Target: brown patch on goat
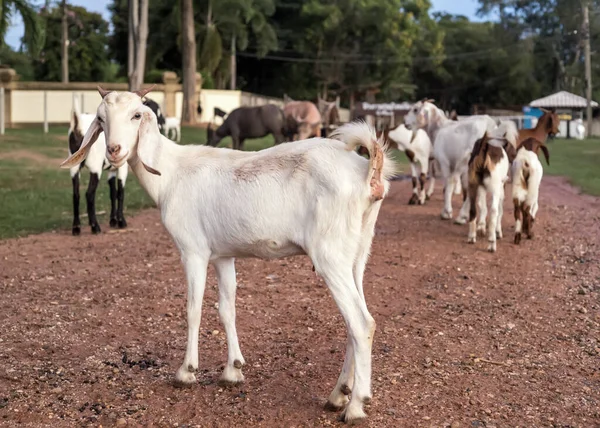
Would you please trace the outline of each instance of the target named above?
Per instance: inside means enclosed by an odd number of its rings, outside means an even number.
[[[522,205],[517,198],[513,199],[514,210],[514,214],[515,222],[522,220]],[[514,243],[515,245],[519,245],[521,241],[521,232],[516,232],[515,235],[514,239]]]
[[[414,161],[415,153],[411,150],[406,148],[405,153],[410,162],[412,162]]]
[[[416,192],[417,186],[417,178],[413,176],[412,179],[412,184],[413,192],[410,199],[409,200],[408,204],[410,205],[414,205],[418,203],[418,196]]]
[[[549,159],[550,155],[549,154],[548,147],[542,142],[534,138],[528,138],[519,144],[519,148],[523,147],[527,150],[531,151],[538,155],[540,148],[544,154],[548,166],[549,164]]]
[[[469,184],[473,183],[482,184],[485,177],[489,176],[491,172],[503,157],[503,148],[488,144],[489,138],[486,132],[483,137],[476,142],[469,161],[469,169],[468,180]]]
[[[276,172],[285,172],[294,175],[298,173],[303,173],[308,171],[308,166],[305,154],[291,154],[277,157],[258,157],[242,164],[233,170],[235,179],[241,181],[252,181],[261,175]]]
[[[340,389],[341,393],[345,395],[350,395],[352,393],[352,389],[346,384],[343,384]]]
[[[425,186],[426,179],[426,175],[423,173],[421,173],[419,177],[419,179],[420,189],[423,190]]]

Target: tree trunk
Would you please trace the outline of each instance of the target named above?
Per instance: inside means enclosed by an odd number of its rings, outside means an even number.
[[[182,81],[183,97],[182,123],[191,124],[196,124],[196,111],[197,107],[196,92],[196,46],[194,22],[193,7],[193,0],[181,0],[182,34],[182,65],[183,77]]]
[[[236,89],[236,76],[237,72],[236,55],[236,39],[235,34],[232,38],[231,45],[230,71],[230,87],[231,91]]]
[[[135,47],[135,33],[137,26],[137,10],[138,0],[128,0],[128,64],[127,72],[129,88],[130,92],[133,89],[132,84],[132,77],[134,73],[135,69],[136,58]]]
[[[62,0],[62,9],[61,28],[62,32],[61,39],[61,71],[62,83],[69,83],[68,47],[69,43],[68,36],[68,26],[67,15],[66,0]]]
[[[148,33],[148,0],[140,0],[139,6],[140,10],[139,25],[136,34],[136,55],[135,68],[136,72],[135,76],[137,80],[134,80],[135,90],[141,89],[144,81],[146,58],[146,52]]]

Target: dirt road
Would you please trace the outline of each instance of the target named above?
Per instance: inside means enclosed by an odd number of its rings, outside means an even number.
[[[340,371],[345,349],[345,326],[322,281],[312,271],[309,259],[301,257],[275,261],[238,260],[238,332],[245,359],[245,384],[225,390],[216,384],[226,357],[225,337],[218,319],[215,273],[210,269],[201,326],[199,384],[187,390],[172,387],[172,379],[184,356],[186,339],[184,277],[178,254],[160,223],[156,209],[132,217],[127,232],[74,237],[63,231],[0,242],[0,426],[49,426],[126,426],[277,427],[338,425],[337,415],[321,409]],[[600,426],[600,200],[578,195],[561,178],[544,179],[535,239],[514,247],[512,209],[507,202],[504,221],[505,239],[499,242],[497,255],[485,253],[485,239],[474,246],[466,244],[467,227],[440,221],[441,192],[425,207],[405,205],[410,195],[409,182],[395,182],[381,213],[365,280],[366,299],[378,326],[373,349],[373,398],[366,427],[475,427]]]

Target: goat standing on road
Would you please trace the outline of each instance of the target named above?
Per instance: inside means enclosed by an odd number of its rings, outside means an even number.
[[[228,359],[222,377],[223,382],[236,383],[245,380],[241,370],[244,364],[235,327],[235,302],[236,280],[234,257],[280,258],[295,255],[308,255],[317,271],[324,279],[343,316],[348,332],[346,355],[342,371],[326,405],[330,409],[344,409],[342,418],[349,423],[367,417],[362,406],[371,400],[371,354],[376,322],[368,311],[363,291],[363,276],[381,203],[388,191],[395,167],[370,127],[363,123],[349,124],[337,130],[333,139],[315,139],[280,145],[257,152],[244,152],[204,146],[179,146],[158,133],[156,116],[140,102],[146,91],[118,93],[100,90],[103,100],[79,150],[62,164],[66,167],[76,165],[87,155],[103,131],[106,137],[108,160],[116,167],[129,164],[143,187],[159,207],[163,223],[181,252],[188,282],[188,340],[185,358],[176,375],[177,382],[189,385],[197,381],[194,373],[198,368],[198,340],[202,303],[209,261],[216,265],[219,293],[219,314],[225,330],[228,344]],[[366,147],[370,156],[368,160],[353,152],[358,145]]]

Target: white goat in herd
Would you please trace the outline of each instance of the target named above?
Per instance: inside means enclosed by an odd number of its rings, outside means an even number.
[[[156,116],[140,100],[149,90],[119,93],[99,89],[102,98],[96,117],[85,136],[80,149],[63,163],[63,167],[74,167],[84,160],[101,133],[105,134],[107,158],[114,167],[129,164],[143,187],[159,207],[163,223],[181,252],[188,283],[188,340],[185,358],[175,377],[181,384],[193,384],[198,366],[198,336],[208,263],[212,262],[216,268],[219,292],[219,314],[227,336],[228,358],[222,377],[225,382],[238,383],[244,379],[241,369],[244,363],[235,327],[235,308],[236,278],[234,257],[276,258],[304,254],[309,256],[317,272],[322,276],[342,314],[348,330],[346,354],[341,374],[327,402],[327,408],[344,409],[342,419],[350,423],[366,417],[362,406],[371,400],[371,353],[375,322],[368,310],[363,292],[363,276],[382,200],[389,190],[389,178],[395,173],[395,165],[376,139],[374,131],[364,123],[349,124],[338,129],[333,139],[318,138],[278,146],[257,152],[246,152],[203,146],[179,146],[159,133]],[[358,145],[367,148],[371,159],[363,158],[353,151]]]
[[[475,143],[478,139],[482,138],[486,131],[493,131],[497,126],[496,122],[488,115],[475,115],[457,122],[448,118],[443,111],[429,101],[430,100],[416,102],[405,117],[405,123],[409,128],[424,129],[429,136],[433,144],[433,156],[439,167],[445,181],[444,192],[444,207],[441,215],[443,219],[452,219],[452,194],[456,183],[460,181],[465,199],[464,203],[456,222],[462,224],[467,222],[469,215],[469,204],[467,196],[467,180],[468,162]]]

